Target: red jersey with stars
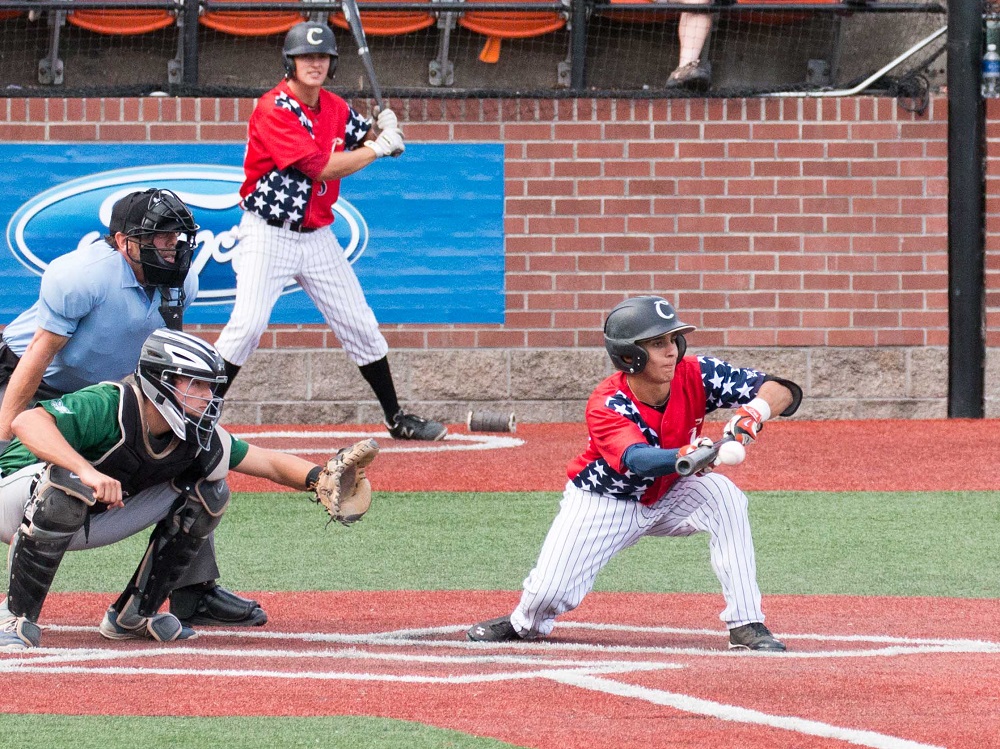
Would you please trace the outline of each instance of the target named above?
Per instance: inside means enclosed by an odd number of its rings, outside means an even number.
[[[268,220],[289,221],[316,228],[329,225],[334,221],[333,206],[339,195],[340,180],[319,181],[318,177],[328,161],[331,152],[350,149],[361,143],[371,126],[338,95],[321,89],[316,107],[309,107],[295,97],[285,80],[260,98],[250,118],[248,143],[244,162],[245,180],[240,190],[244,208]]]
[[[646,505],[655,504],[678,478],[676,473],[658,477],[642,476],[632,473],[623,465],[623,455],[631,445],[646,444],[669,449],[675,449],[691,443],[700,433],[706,412],[706,392],[698,359],[692,356],[683,358],[677,365],[666,408],[662,412],[639,401],[629,387],[626,374],[622,372],[615,373],[600,383],[589,398],[586,409],[586,420],[589,438],[586,450],[570,462],[567,468],[568,478],[581,489],[626,500],[637,500]]]

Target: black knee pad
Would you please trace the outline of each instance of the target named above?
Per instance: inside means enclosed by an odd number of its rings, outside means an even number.
[[[179,493],[184,502],[177,512],[177,521],[180,531],[197,538],[206,538],[218,525],[229,503],[231,495],[227,482],[223,480],[216,481],[176,479],[170,483]]]
[[[95,502],[92,490],[81,482],[77,477],[66,469],[50,465],[40,475],[31,500],[25,514],[26,534],[33,537],[43,538],[51,536],[60,536],[67,533],[71,535],[83,526],[90,508]]]

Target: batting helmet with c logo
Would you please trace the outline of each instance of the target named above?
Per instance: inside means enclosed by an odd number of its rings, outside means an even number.
[[[295,74],[295,64],[293,58],[298,55],[313,54],[326,54],[330,56],[330,66],[327,77],[332,78],[337,67],[338,55],[335,37],[332,30],[327,24],[314,22],[303,22],[292,27],[286,34],[282,53],[286,79],[292,79]]]
[[[657,296],[644,296],[626,300],[617,305],[608,315],[604,328],[605,346],[614,365],[618,370],[631,374],[638,374],[645,368],[649,357],[640,342],[671,333],[677,333],[678,361],[684,356],[686,345],[684,335],[697,329],[680,321],[673,307],[667,300]]]

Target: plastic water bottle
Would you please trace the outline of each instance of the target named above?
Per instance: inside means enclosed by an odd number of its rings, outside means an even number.
[[[1000,55],[998,53],[996,44],[988,44],[986,52],[982,60],[982,96],[985,98],[995,98],[1000,97]]]

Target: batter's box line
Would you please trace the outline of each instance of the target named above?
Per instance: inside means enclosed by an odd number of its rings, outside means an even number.
[[[524,652],[529,649],[536,649],[540,652],[591,652],[642,655],[716,657],[757,657],[799,659],[836,659],[901,656],[918,654],[1000,653],[1000,643],[965,639],[927,639],[882,636],[807,634],[781,635],[789,639],[825,641],[842,639],[846,642],[869,642],[890,645],[882,648],[850,650],[792,651],[762,654],[739,650],[704,648],[682,648],[666,646],[641,646],[588,643],[571,643],[547,641],[495,643],[470,642],[456,639],[438,640],[421,638],[465,632],[470,625],[449,625],[438,627],[397,630],[383,633],[353,634],[276,632],[237,630],[199,630],[199,637],[269,640],[299,639],[304,642],[317,642],[335,644],[355,644],[385,647],[418,647],[481,651],[487,649]],[[648,627],[596,623],[568,622],[561,625],[570,628],[660,634],[703,635],[720,636],[717,630]],[[95,627],[61,625],[47,625],[48,630],[95,632]]]
[[[268,431],[264,432],[250,432],[237,436],[258,445],[261,439],[300,439],[304,440],[339,439],[358,440],[370,437],[380,439],[380,453],[412,453],[489,450],[513,448],[523,446],[526,442],[520,438],[489,435],[477,435],[449,434],[445,439],[428,444],[415,444],[397,445],[388,432],[384,431],[323,431],[309,432],[287,431]],[[301,455],[305,454],[328,455],[344,445],[304,445],[290,448],[269,448],[276,452]]]

